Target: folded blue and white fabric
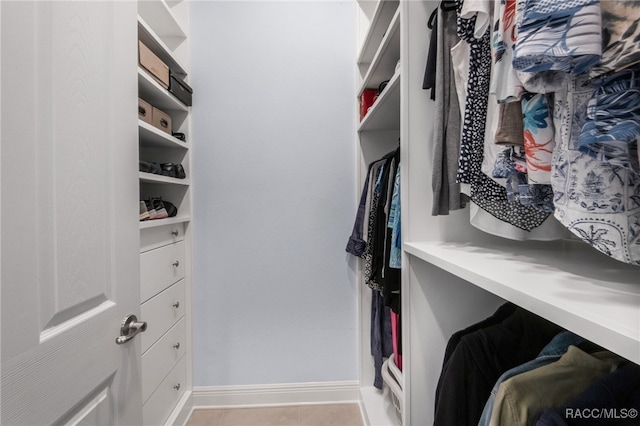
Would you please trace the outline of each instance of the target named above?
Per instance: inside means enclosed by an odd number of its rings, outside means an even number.
[[[531,72],[560,71],[577,75],[587,72],[600,61],[602,54],[602,26],[600,0],[527,0],[525,5],[514,51],[513,66],[517,71]]]

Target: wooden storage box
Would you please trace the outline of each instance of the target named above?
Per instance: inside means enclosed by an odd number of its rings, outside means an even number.
[[[139,40],[139,64],[153,76],[159,84],[160,84],[168,90],[170,81],[169,76],[169,67],[145,45]]]
[[[152,106],[147,102],[139,98],[138,101],[138,115],[139,119],[150,124],[152,124]]]
[[[172,133],[172,128],[171,117],[166,113],[162,111],[157,108],[153,107],[152,110],[152,125],[159,129],[164,131],[171,135]]]

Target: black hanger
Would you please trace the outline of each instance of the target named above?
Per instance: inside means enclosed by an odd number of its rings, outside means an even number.
[[[439,7],[445,12],[448,12],[456,10],[457,6],[456,7],[456,2],[452,0],[442,0]],[[429,29],[433,29],[434,23],[437,19],[437,14],[438,8],[434,9],[428,21],[428,27]]]
[[[456,9],[456,2],[451,0],[442,0],[440,4],[440,8],[444,11],[452,11]]]

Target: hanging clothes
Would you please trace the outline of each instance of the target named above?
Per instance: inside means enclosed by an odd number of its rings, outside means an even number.
[[[609,419],[590,415],[595,407],[600,410],[597,414],[601,413],[605,410],[609,413],[619,414],[614,423],[617,426],[638,426],[637,411],[640,407],[640,366],[631,362],[604,377],[594,381],[580,394],[561,408],[545,408],[535,424],[537,426],[603,426],[610,424]],[[635,410],[636,415],[630,414],[631,409]],[[589,414],[583,416],[578,413]]]
[[[465,335],[460,339],[448,361],[448,365],[441,378],[441,385],[436,407],[434,425],[443,426],[477,425],[487,400],[496,381],[502,373],[534,358],[555,335],[562,331],[560,327],[522,309],[517,308],[513,313],[501,322]]]
[[[455,81],[455,74],[450,54],[451,49],[460,41],[457,32],[455,7],[447,6],[442,4],[433,12],[437,13],[431,36],[431,46],[425,79],[434,81],[428,85],[432,88],[432,94],[435,101],[435,117],[433,139],[434,152],[432,162],[432,190],[433,196],[432,215],[447,215],[451,212],[466,207],[467,197],[461,193],[460,185],[456,180],[460,150],[460,140],[461,118]]]
[[[489,426],[526,425],[533,424],[545,408],[551,408],[560,407],[581,393],[595,380],[602,378],[625,362],[623,358],[608,351],[602,351],[589,354],[572,345],[560,359],[551,363],[517,375],[500,384],[491,416]]]
[[[475,15],[472,19],[462,19],[462,14],[465,9],[463,0],[457,0],[458,8],[458,35],[469,44],[470,52],[469,62],[474,65],[469,70],[468,87],[465,106],[458,173],[457,177],[459,182],[469,184],[471,200],[480,207],[499,219],[527,231],[534,229],[542,224],[549,215],[549,213],[508,201],[505,188],[493,180],[482,171],[487,113],[490,74],[491,70],[491,49],[489,41],[489,29],[485,31],[481,39],[476,39]]]
[[[602,20],[602,39],[603,49],[601,61],[590,70],[590,77],[595,78],[611,72],[618,71],[640,61],[640,50],[638,46],[638,39],[640,35],[640,3],[634,0],[600,1]]]
[[[600,61],[602,52],[601,17],[600,0],[576,0],[568,1],[546,0],[528,0],[518,29],[517,42],[514,49],[513,62],[513,67],[519,71],[542,73],[555,70],[578,75],[586,72]]]
[[[551,181],[554,193],[555,217],[575,235],[599,251],[615,259],[629,264],[640,265],[640,175],[634,171],[591,156],[580,151],[579,145],[580,130],[585,123],[588,105],[594,91],[588,80],[583,77],[573,81],[564,92],[556,93],[554,117],[556,124],[556,147],[554,151]]]
[[[393,353],[394,340],[391,323],[391,309],[399,313],[401,272],[399,262],[401,255],[400,226],[400,171],[399,166],[400,154],[399,147],[368,166],[367,176],[364,183],[352,232],[346,247],[346,252],[363,259],[363,281],[372,290],[370,335],[371,341],[371,353],[374,359],[374,387],[381,389],[383,384],[382,373],[383,360]]]
[[[556,361],[567,352],[571,345],[576,346],[584,342],[583,338],[568,331],[563,331],[556,335],[542,350],[535,359],[513,368],[503,373],[494,385],[489,398],[484,407],[478,426],[489,426],[491,419],[496,398],[500,385],[510,378],[552,363]]]

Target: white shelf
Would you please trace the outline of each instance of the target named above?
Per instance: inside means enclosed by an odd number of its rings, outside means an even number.
[[[404,249],[407,253],[434,265],[498,296],[512,302],[636,363],[640,363],[640,268],[624,264],[613,260],[580,242],[565,242],[563,247],[546,244],[493,244],[489,245],[437,242],[404,243]]]
[[[397,62],[400,58],[400,29],[399,8],[395,13],[378,49],[375,54],[371,65],[363,80],[362,84],[358,93],[359,97],[366,88],[377,89],[381,82],[389,79],[393,76]]]
[[[138,83],[139,97],[150,103],[153,106],[166,112],[175,111],[188,112],[189,108],[185,105],[166,89],[163,87],[152,77],[144,70],[140,67],[138,67]]]
[[[167,225],[189,222],[191,220],[189,216],[177,216],[171,218],[161,219],[142,221],[140,223],[140,229],[145,229],[162,226]]]
[[[139,135],[139,143],[141,147],[179,148],[185,150],[189,149],[188,145],[184,142],[153,126],[148,123],[138,119]]]
[[[182,65],[176,60],[168,47],[145,21],[141,16],[138,16],[138,39],[144,43],[155,54],[171,69],[171,72],[186,75],[187,73]]]
[[[143,172],[139,172],[139,176],[140,182],[150,183],[169,184],[185,186],[190,186],[190,179],[179,179],[166,176]]]
[[[381,95],[372,106],[360,124],[358,130],[359,132],[377,130],[400,130],[400,72],[397,72],[391,79]]]
[[[138,1],[138,13],[149,26],[165,44],[176,39],[183,40],[187,38],[186,34],[178,22],[170,8],[163,0],[159,1],[144,1]]]
[[[370,64],[372,61],[378,47],[385,34],[392,19],[398,7],[399,0],[382,0],[378,2],[366,36],[363,42],[357,61],[358,64]]]

